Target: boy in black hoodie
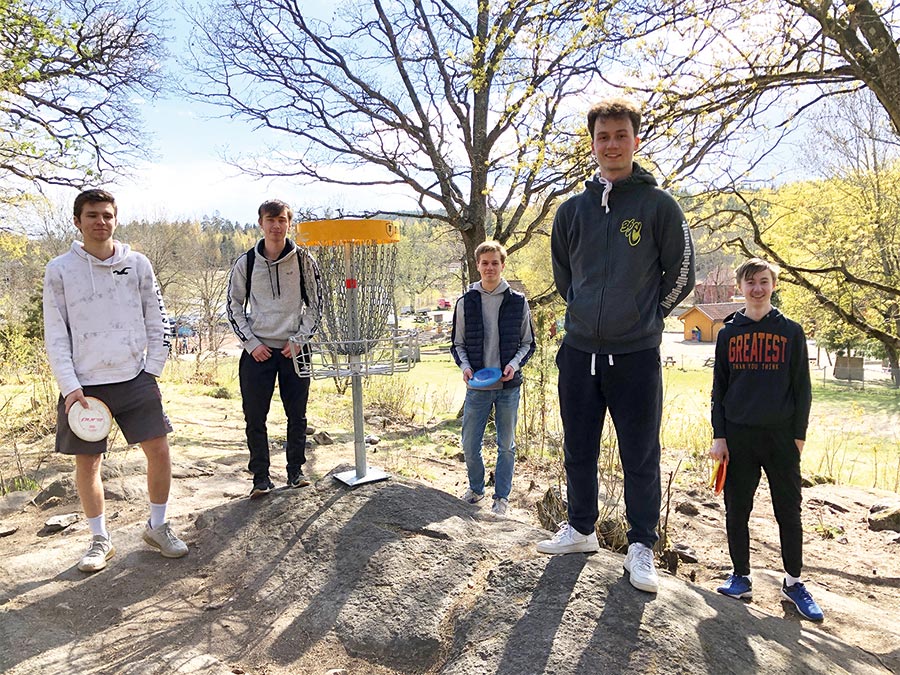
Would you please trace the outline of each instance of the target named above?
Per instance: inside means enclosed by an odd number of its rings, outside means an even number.
[[[552,264],[557,291],[566,300],[565,337],[556,359],[559,370],[558,386],[563,430],[569,518],[552,539],[538,542],[537,551],[549,554],[598,551],[595,525],[599,515],[597,465],[604,418],[608,409],[615,425],[624,475],[624,490],[629,548],[624,563],[631,585],[648,593],[659,590],[652,549],[656,543],[661,498],[659,437],[662,406],[662,376],[659,350],[665,317],[694,287],[694,252],[687,221],[674,198],[658,187],[654,177],[632,160],[639,143],[641,112],[629,101],[614,98],[593,106],[586,117],[593,155],[600,169],[583,192],[562,203],[555,216],[551,238]]]
[[[728,321],[717,337],[712,398],[713,443],[709,453],[713,459],[728,464],[724,489],[728,543],[734,571],[717,591],[733,598],[750,598],[752,593],[748,523],[762,470],[766,471],[779,532],[785,574],[781,596],[793,603],[804,617],[818,621],[823,620],[823,613],[800,580],[802,561],[801,489],[800,456],[804,445],[811,403],[811,388],[805,335],[800,325],[788,319],[770,303],[780,269],[760,258],[752,258],[736,269],[736,280],[747,304]]]

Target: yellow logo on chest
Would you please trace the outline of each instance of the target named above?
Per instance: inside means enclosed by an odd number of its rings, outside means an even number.
[[[626,239],[631,246],[635,246],[640,242],[642,223],[634,219],[630,219],[622,222],[620,229],[621,232],[625,234]]]

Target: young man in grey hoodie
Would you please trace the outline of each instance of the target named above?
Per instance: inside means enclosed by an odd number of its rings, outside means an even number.
[[[310,383],[309,378],[299,377],[294,368],[290,340],[291,336],[309,340],[318,326],[321,304],[320,275],[317,265],[306,249],[298,248],[289,237],[293,214],[289,205],[279,200],[268,200],[258,208],[258,221],[264,235],[252,249],[236,260],[229,279],[227,293],[227,310],[230,323],[243,348],[239,364],[239,378],[250,458],[249,469],[253,476],[252,500],[275,489],[270,477],[270,457],[266,422],[277,379],[282,403],[287,418],[286,467],[288,487],[296,488],[310,485],[301,468],[306,460],[305,453],[307,420],[306,413]]]
[[[482,442],[490,411],[494,408],[498,451],[495,472],[495,491],[491,510],[498,515],[507,514],[515,460],[515,432],[521,382],[521,369],[535,350],[529,306],[524,295],[513,290],[502,276],[507,256],[505,248],[496,241],[486,241],[475,249],[476,264],[481,277],[457,302],[454,312],[451,354],[461,370],[467,386],[462,428],[462,442],[467,468],[469,486],[462,499],[473,504],[483,499],[485,487],[485,469],[482,457]],[[495,384],[483,387],[473,387],[472,376],[482,368],[497,368],[502,371],[501,379]]]
[[[60,390],[56,442],[56,451],[75,456],[76,486],[92,537],[90,546],[77,565],[81,571],[94,572],[104,568],[115,552],[106,525],[101,466],[108,439],[87,442],[74,434],[68,424],[68,414],[73,406],[87,407],[86,395],[97,398],[107,405],[129,444],[139,443],[147,459],[147,486],[151,513],[142,538],[168,558],[186,556],[189,547],[175,535],[166,519],[171,479],[171,462],[167,434],[173,430],[163,410],[157,379],[162,373],[169,350],[167,321],[162,299],[149,259],[113,238],[117,225],[117,207],[112,194],[102,190],[86,190],[77,196],[74,203],[74,223],[82,235],[82,241],[73,242],[70,251],[50,261],[45,271],[43,295],[45,342],[48,360]]]
[[[629,546],[624,566],[634,587],[653,593],[659,588],[653,555],[661,498],[659,437],[662,405],[662,381],[659,350],[665,318],[694,286],[694,252],[688,225],[676,201],[659,187],[652,176],[632,160],[640,142],[640,111],[628,101],[617,99],[597,103],[586,116],[593,156],[600,169],[582,192],[563,203],[556,213],[551,238],[552,264],[557,291],[566,300],[565,335],[557,357],[560,406],[563,428],[569,517],[553,538],[538,543],[538,551],[550,554],[598,551],[595,524],[599,514],[597,465],[602,429],[607,408],[615,425],[624,477],[624,490]]]

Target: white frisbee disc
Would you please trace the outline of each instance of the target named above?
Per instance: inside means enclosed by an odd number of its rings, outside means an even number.
[[[69,427],[76,436],[85,441],[94,442],[102,440],[108,436],[111,428],[112,416],[108,407],[99,399],[90,396],[86,397],[89,407],[85,408],[76,400],[69,411],[68,416]]]

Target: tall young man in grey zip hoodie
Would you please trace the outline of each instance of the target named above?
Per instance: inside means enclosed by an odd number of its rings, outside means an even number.
[[[566,300],[565,336],[557,357],[559,398],[563,428],[569,517],[553,538],[538,543],[538,551],[550,554],[597,551],[599,547],[594,528],[598,515],[597,463],[605,414],[608,408],[616,429],[623,472],[629,547],[624,564],[632,585],[649,593],[659,590],[653,557],[661,499],[659,438],[662,402],[662,381],[659,349],[665,316],[694,288],[694,253],[688,225],[676,200],[659,188],[653,177],[632,160],[640,142],[640,112],[629,100],[606,100],[592,107],[587,116],[593,156],[600,169],[582,193],[567,200],[556,212],[551,239],[552,263],[557,291]]]
[[[475,249],[476,264],[481,278],[456,303],[453,321],[451,354],[460,368],[467,387],[462,426],[462,442],[467,468],[469,486],[461,499],[474,504],[484,498],[485,482],[485,469],[482,456],[483,437],[491,409],[494,408],[497,437],[497,456],[492,511],[500,516],[507,514],[515,461],[515,444],[514,440],[521,383],[521,369],[534,352],[535,346],[529,306],[524,295],[512,289],[502,275],[507,257],[506,249],[496,241],[485,241]],[[500,380],[493,385],[475,388],[471,382],[474,372],[492,367],[503,371]]]
[[[270,477],[270,457],[266,422],[277,378],[282,404],[287,418],[286,469],[288,487],[302,487],[310,484],[302,472],[305,456],[309,378],[300,378],[294,369],[290,340],[294,336],[309,339],[318,327],[321,303],[321,280],[317,265],[306,249],[299,249],[289,237],[293,214],[288,204],[279,200],[269,200],[258,208],[258,221],[264,235],[253,248],[236,260],[229,279],[227,293],[227,313],[233,329],[244,348],[239,361],[239,378],[250,459],[248,467],[253,476],[252,500],[275,489]]]

